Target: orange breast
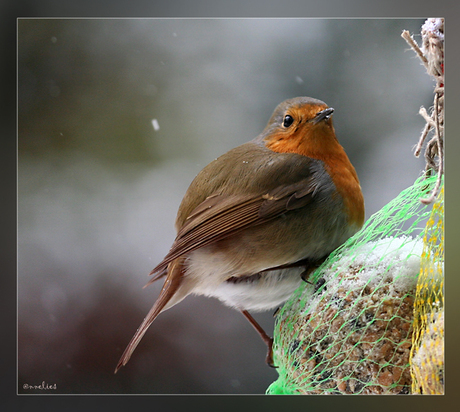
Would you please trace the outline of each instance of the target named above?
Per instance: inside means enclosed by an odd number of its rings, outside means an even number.
[[[358,178],[355,170],[344,151],[344,158],[337,158],[323,159],[325,166],[333,181],[339,193],[343,199],[348,215],[350,224],[355,224],[360,227],[364,224],[364,200]]]
[[[266,143],[267,147],[272,150],[279,153],[295,153],[323,161],[325,167],[336,187],[338,193],[343,199],[347,213],[349,217],[349,224],[355,224],[360,227],[364,224],[364,201],[358,177],[354,167],[351,163],[343,148],[338,142],[335,136],[335,132],[332,125],[325,127],[312,133],[306,133],[300,138],[293,137],[287,139],[283,134],[277,135],[272,135]]]

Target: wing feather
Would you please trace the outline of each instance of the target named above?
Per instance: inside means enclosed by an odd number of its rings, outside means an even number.
[[[154,268],[151,273],[162,272],[150,281],[153,281],[161,277],[168,264],[177,258],[192,251],[224,239],[250,227],[262,224],[278,217],[288,212],[305,206],[312,201],[315,191],[315,182],[314,173],[308,177],[293,184],[278,187],[268,193],[250,196],[218,195],[210,196],[194,209],[180,229],[170,251],[159,265]]]

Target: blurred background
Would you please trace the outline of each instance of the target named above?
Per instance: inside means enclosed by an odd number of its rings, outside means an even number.
[[[413,182],[424,168],[424,161],[411,155],[425,122],[418,114],[419,106],[431,107],[434,83],[400,35],[404,28],[417,35],[424,19],[18,19],[18,393],[32,393],[22,385],[57,384],[53,394],[117,393],[236,394],[263,393],[278,375],[264,363],[266,347],[242,315],[207,297],[190,297],[161,315],[149,330],[126,367],[113,374],[118,359],[161,289],[161,283],[142,290],[150,270],[165,256],[175,236],[174,221],[179,203],[193,177],[212,159],[260,134],[276,105],[287,98],[304,95],[318,98],[335,108],[334,122],[338,138],[358,171],[366,203],[367,218]],[[274,325],[272,312],[254,315],[270,334]]]

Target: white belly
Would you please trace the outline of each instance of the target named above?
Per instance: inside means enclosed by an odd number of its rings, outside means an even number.
[[[276,270],[265,272],[259,276],[255,276],[246,280],[242,280],[237,282],[225,281],[217,285],[207,285],[203,284],[194,290],[194,293],[217,298],[226,305],[240,310],[259,311],[269,310],[279,306],[287,300],[300,285],[302,281],[300,274],[305,270],[300,266],[299,268],[293,268]]]

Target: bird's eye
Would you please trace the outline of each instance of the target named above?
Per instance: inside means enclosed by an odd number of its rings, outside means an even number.
[[[284,118],[283,125],[286,129],[287,128],[292,124],[294,120],[292,116],[288,115],[287,114]]]

